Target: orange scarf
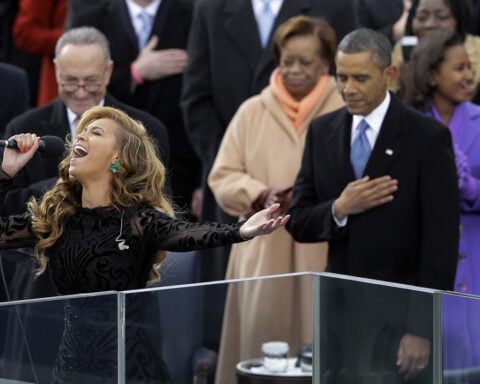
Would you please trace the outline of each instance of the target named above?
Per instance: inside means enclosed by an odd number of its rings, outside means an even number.
[[[301,101],[296,101],[287,90],[282,79],[279,68],[276,68],[272,73],[270,79],[270,86],[273,93],[279,102],[283,110],[292,122],[295,130],[298,131],[316,105],[323,94],[329,79],[329,75],[322,75],[315,86],[309,94],[304,97]]]

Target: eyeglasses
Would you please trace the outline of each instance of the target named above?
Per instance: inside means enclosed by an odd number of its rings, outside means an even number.
[[[98,91],[102,85],[102,82],[99,80],[97,80],[93,82],[89,81],[84,82],[84,84],[80,84],[79,82],[73,81],[62,81],[61,84],[62,88],[67,92],[69,92],[73,93],[77,91],[81,88],[82,88],[87,92],[94,93]]]
[[[71,77],[66,75],[67,79],[63,79],[61,74],[60,77],[61,81],[60,85],[66,92],[73,93],[77,91],[82,88],[87,92],[92,93],[96,93],[100,89],[103,84],[103,81],[106,69],[105,69],[100,77],[95,76],[95,78],[88,78],[83,81],[83,84],[80,84],[78,80],[74,78],[69,78]]]

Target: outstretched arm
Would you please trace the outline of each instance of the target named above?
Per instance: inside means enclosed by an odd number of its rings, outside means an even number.
[[[276,216],[275,212],[279,210],[280,206],[278,202],[269,207],[260,211],[259,211],[249,218],[240,228],[240,235],[245,238],[255,237],[261,235],[269,234],[287,223],[290,218],[290,215],[282,216]]]
[[[227,224],[222,224],[211,222],[199,223],[178,219],[174,219],[157,210],[150,208],[140,208],[139,212],[133,217],[132,227],[135,234],[139,235],[159,250],[176,251],[181,252],[222,246],[247,240],[259,235],[269,234],[283,225],[289,220],[290,216],[275,216],[280,205],[277,203],[253,215],[250,219],[243,223]]]

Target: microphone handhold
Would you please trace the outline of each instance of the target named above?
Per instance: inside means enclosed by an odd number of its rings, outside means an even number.
[[[55,158],[61,156],[65,151],[65,145],[63,140],[57,136],[48,135],[42,136],[39,143],[39,147],[38,151],[46,158]],[[18,148],[17,142],[14,140],[0,140],[0,147],[14,148]]]

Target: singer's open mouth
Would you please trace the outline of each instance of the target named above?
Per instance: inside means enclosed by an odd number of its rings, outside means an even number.
[[[79,145],[75,145],[73,149],[73,156],[74,158],[78,158],[85,157],[88,153],[88,151],[83,147]]]

